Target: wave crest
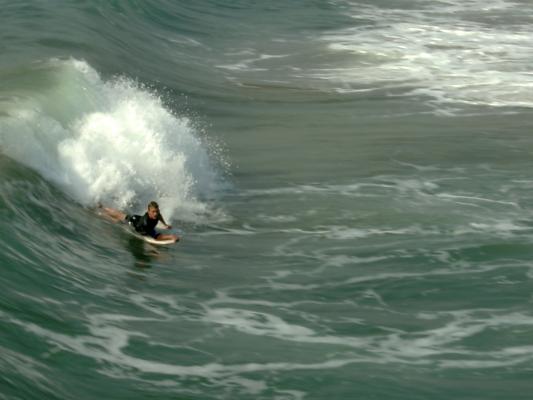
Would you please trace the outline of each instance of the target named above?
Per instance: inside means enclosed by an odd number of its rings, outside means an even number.
[[[169,217],[179,211],[181,219],[194,220],[207,210],[207,204],[199,200],[211,197],[217,190],[220,180],[210,159],[207,145],[200,140],[188,118],[176,116],[166,108],[158,95],[127,78],[117,78],[106,82],[87,62],[76,60],[52,60],[31,71],[31,75],[22,77],[32,83],[22,91],[22,82],[11,96],[5,117],[0,119],[1,147],[5,154],[34,169],[61,187],[79,202],[86,205],[102,202],[122,208],[143,207],[150,199],[157,199]]]

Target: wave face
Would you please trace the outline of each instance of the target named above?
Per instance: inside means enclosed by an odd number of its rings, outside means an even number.
[[[93,205],[99,202],[123,208],[148,204],[149,199],[158,198],[169,217],[179,210],[181,218],[192,220],[207,208],[198,198],[212,196],[216,190],[217,177],[208,155],[207,145],[200,140],[190,120],[175,115],[167,109],[158,95],[130,79],[118,77],[105,82],[90,65],[83,61],[71,59],[66,61],[54,60],[33,66],[23,75],[14,77],[12,99],[6,106],[7,115],[0,123],[2,133],[0,144],[4,153],[37,171],[83,205]],[[31,87],[17,88],[17,80],[31,83]]]

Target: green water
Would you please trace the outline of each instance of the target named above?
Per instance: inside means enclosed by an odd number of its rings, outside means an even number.
[[[300,4],[216,1],[191,5],[181,2],[61,2],[61,8],[35,1],[4,5],[0,36],[0,146],[0,399],[443,399],[529,399],[533,369],[532,249],[531,106],[527,68],[532,9],[524,2],[521,14],[508,2],[462,3],[311,1]],[[107,221],[94,210],[97,202],[139,213],[153,197],[161,203],[164,216],[184,235],[178,246],[151,246],[128,233],[125,226]],[[494,63],[494,46],[499,46],[501,63]],[[420,42],[428,41],[424,58]]]

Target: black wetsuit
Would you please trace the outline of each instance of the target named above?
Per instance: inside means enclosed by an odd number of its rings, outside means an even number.
[[[155,227],[157,224],[159,219],[153,219],[149,218],[148,213],[146,213],[142,216],[138,215],[126,215],[126,221],[132,226],[133,226],[136,231],[142,235],[150,236],[156,238],[159,234],[155,231]]]

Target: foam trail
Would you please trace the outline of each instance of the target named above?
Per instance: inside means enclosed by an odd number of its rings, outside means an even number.
[[[126,78],[117,78],[106,82],[87,62],[75,60],[52,60],[30,71],[34,89],[21,90],[13,95],[7,109],[7,117],[0,119],[0,146],[4,153],[39,172],[46,178],[56,183],[80,203],[88,205],[99,201],[122,208],[132,207],[141,208],[151,199],[158,199],[169,217],[178,210],[182,219],[195,219],[207,210],[207,205],[198,199],[212,196],[217,186],[217,177],[204,143],[196,135],[189,119],[172,114],[157,95]]]

